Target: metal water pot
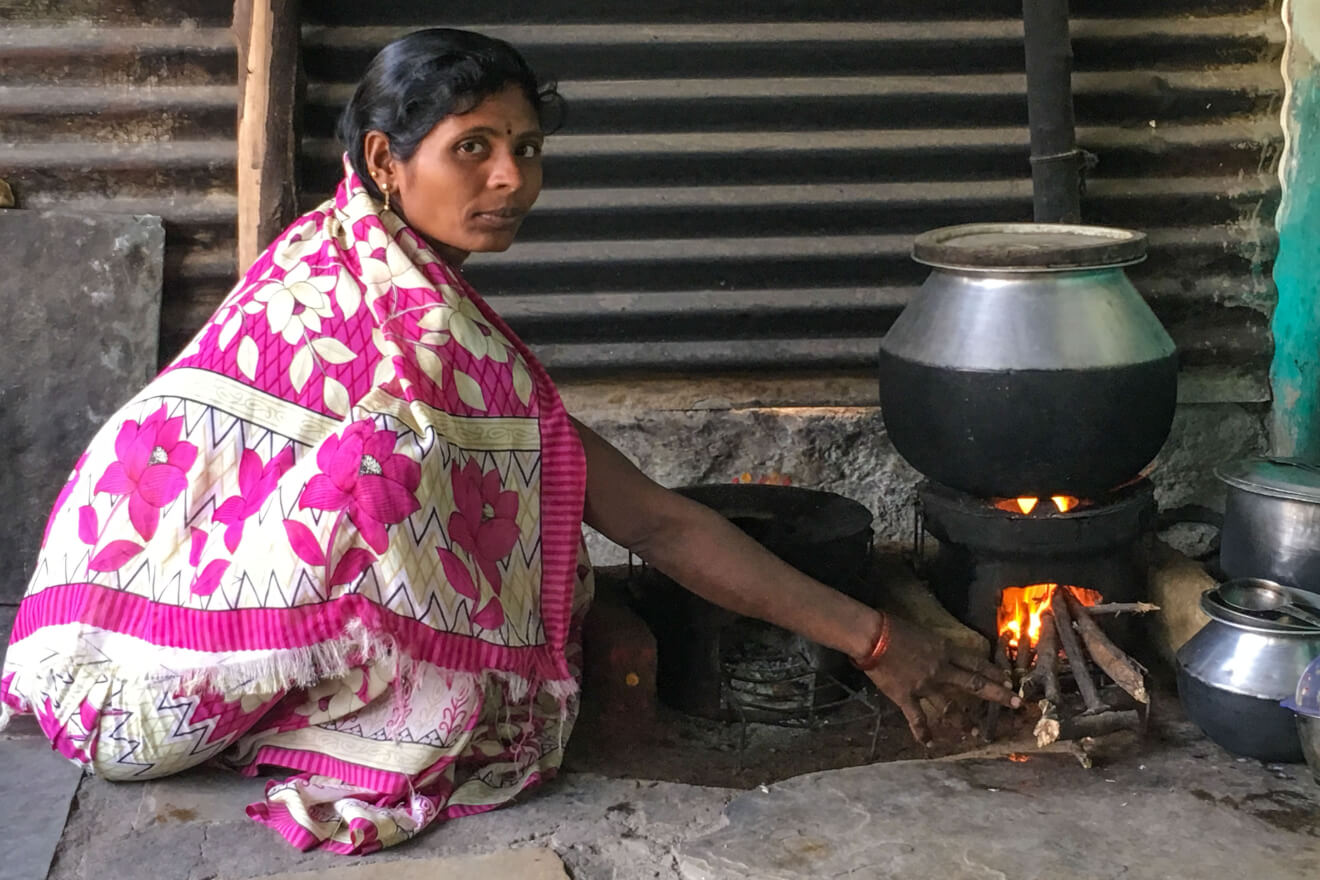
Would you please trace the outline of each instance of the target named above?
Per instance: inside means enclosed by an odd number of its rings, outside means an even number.
[[[1216,469],[1216,474],[1228,487],[1221,538],[1220,567],[1229,577],[1260,577],[1312,591],[1320,590],[1320,467],[1300,460],[1267,457],[1240,460]]]
[[[880,395],[885,427],[897,450],[924,476],[973,495],[1006,497],[1068,494],[1092,498],[1136,476],[1160,449],[1171,427],[1176,398],[1177,358],[1173,341],[1122,270],[1145,258],[1146,236],[1129,230],[1052,224],[978,224],[933,230],[916,238],[912,257],[933,270],[883,340],[880,355]]]
[[[1298,762],[1303,756],[1292,711],[1281,706],[1279,702],[1294,695],[1299,677],[1320,653],[1320,631],[1288,627],[1266,620],[1255,621],[1226,610],[1213,599],[1213,590],[1202,596],[1200,607],[1212,620],[1177,651],[1178,692],[1187,716],[1213,740],[1233,753],[1267,761]]]

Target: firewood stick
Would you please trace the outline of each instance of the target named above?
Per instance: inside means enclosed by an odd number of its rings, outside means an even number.
[[[1104,603],[1092,606],[1084,606],[1086,612],[1090,616],[1130,613],[1142,614],[1160,611],[1160,605],[1144,602],[1135,602],[1133,603]]]
[[[1006,631],[999,634],[994,657],[995,664],[1004,672],[1006,679],[1012,679],[1012,669],[1008,656],[1010,634]],[[987,743],[994,741],[1001,708],[999,704],[991,702],[988,706],[982,730],[982,740]]]
[[[1064,600],[1076,623],[1078,632],[1090,656],[1107,675],[1136,701],[1143,704],[1149,702],[1142,675],[1127,657],[1103,632],[1093,619],[1085,613],[1079,600],[1065,587]]]
[[[1052,611],[1046,610],[1041,617],[1041,635],[1037,648],[1035,666],[1032,673],[1032,681],[1043,689],[1044,699],[1040,701],[1041,716],[1033,731],[1038,747],[1043,748],[1058,740],[1060,733],[1059,715],[1062,701],[1058,670],[1058,652],[1056,623]]]
[[[1086,714],[1096,714],[1105,711],[1105,705],[1101,700],[1094,682],[1087,669],[1086,657],[1083,653],[1076,634],[1072,627],[1072,616],[1066,601],[1052,601],[1051,605],[1061,646],[1070,663],[1075,681],[1086,705]],[[1058,587],[1055,592],[1062,590],[1066,591],[1066,587]]]
[[[1140,714],[1135,710],[1118,710],[1089,715],[1083,715],[1061,720],[1060,739],[1076,740],[1085,737],[1097,737],[1128,729],[1139,729],[1141,725]]]
[[[1022,684],[1031,668],[1033,652],[1029,634],[1024,631],[1018,636],[1018,644],[1014,660],[1014,668],[1013,683],[1016,688]]]
[[[1047,609],[1041,616],[1042,631],[1036,655],[1036,669],[1040,671],[1039,681],[1044,693],[1044,698],[1057,708],[1061,703],[1061,695],[1057,662],[1057,634],[1053,612]]]

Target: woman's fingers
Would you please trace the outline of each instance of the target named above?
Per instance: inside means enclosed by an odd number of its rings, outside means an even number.
[[[983,676],[990,681],[1006,681],[1006,672],[997,665],[984,657],[977,656],[964,652],[959,652],[953,656],[951,663],[958,667]]]
[[[899,707],[908,723],[912,735],[916,741],[924,745],[930,745],[932,739],[925,716],[916,699],[908,698],[898,703]]]
[[[1021,700],[1010,689],[982,674],[951,666],[946,666],[936,673],[935,678],[937,682],[954,686],[973,694],[985,700],[998,703],[1011,708],[1016,708],[1021,705]],[[995,675],[1000,674],[996,668]]]

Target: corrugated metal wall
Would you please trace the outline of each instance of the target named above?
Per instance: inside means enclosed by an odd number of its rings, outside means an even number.
[[[906,257],[911,236],[925,228],[962,221],[1031,219],[1020,2],[933,0],[770,2],[750,4],[593,2],[393,4],[389,8],[332,0],[308,6],[303,55],[308,75],[303,180],[309,201],[328,192],[337,174],[332,122],[370,56],[386,41],[419,25],[476,25],[523,48],[536,68],[557,75],[570,105],[568,125],[547,146],[547,189],[517,244],[504,255],[474,255],[466,273],[561,375],[568,370],[802,368],[869,370],[879,339],[924,273]],[[1132,273],[1180,344],[1198,397],[1263,399],[1270,345],[1267,320],[1278,129],[1282,28],[1269,1],[1073,0],[1079,142],[1100,157],[1083,208],[1085,220],[1147,229],[1153,240],[1150,261]]]
[[[375,4],[325,0],[304,5],[304,57],[308,78],[303,163],[305,203],[329,193],[338,171],[332,121],[371,54],[393,36],[426,24],[472,25],[514,41],[542,71],[556,73],[571,104],[569,123],[547,150],[547,190],[513,250],[472,258],[468,275],[561,376],[574,371],[768,369],[870,370],[878,339],[924,275],[905,255],[913,233],[946,223],[1030,218],[1020,5],[1012,0],[827,0],[766,0],[755,5],[666,0],[649,3],[480,0]],[[1282,30],[1271,0],[1073,0],[1079,141],[1101,158],[1083,206],[1084,219],[1150,231],[1152,258],[1132,274],[1182,347],[1193,398],[1265,400],[1276,178]],[[168,237],[162,356],[175,352],[233,283],[235,54],[228,31],[231,3],[210,0],[12,0],[0,12],[0,170],[25,206],[152,212],[165,217]]]
[[[233,3],[204,0],[109,2],[105,0],[11,0],[0,5],[0,177],[12,184],[19,207],[157,214],[164,219],[167,236],[161,350],[163,358],[176,352],[235,283],[235,140],[237,59],[229,28]]]

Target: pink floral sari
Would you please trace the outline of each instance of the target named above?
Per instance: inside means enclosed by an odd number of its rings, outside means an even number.
[[[495,808],[556,769],[576,712],[579,625],[590,597],[590,570],[580,535],[586,464],[575,431],[542,367],[468,285],[392,213],[382,212],[350,171],[334,199],[298,220],[266,251],[185,351],[98,433],[58,498],[0,677],[0,713],[31,712],[61,753],[109,779],[152,779],[214,758],[254,775],[267,766],[295,770],[247,812],[298,846],[361,854],[407,839],[435,820]]]

